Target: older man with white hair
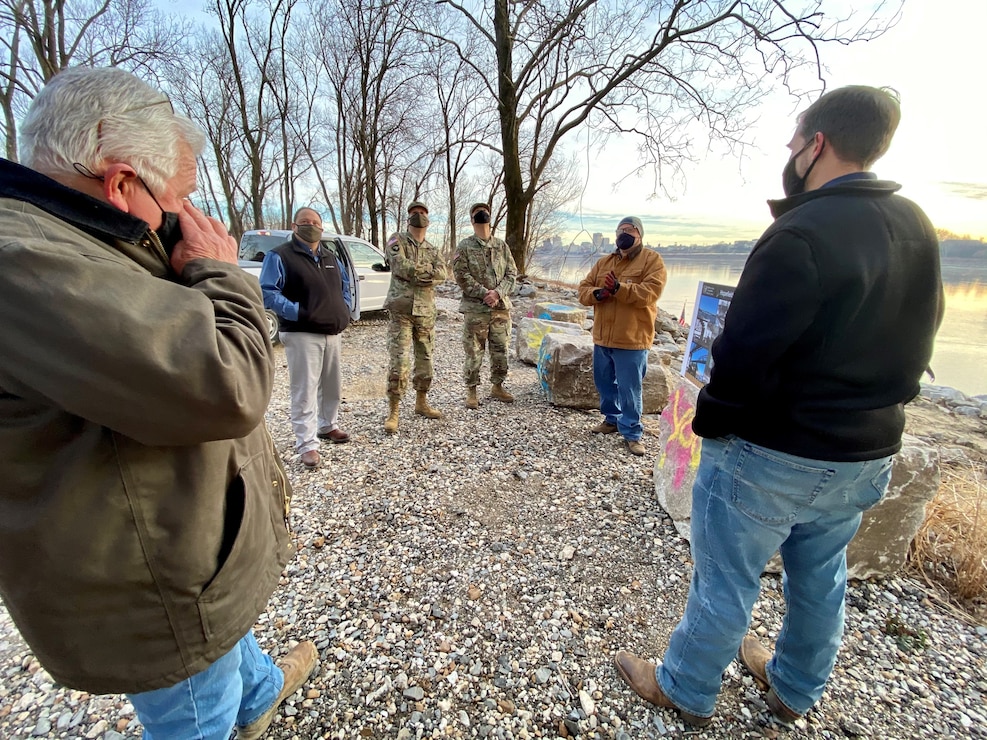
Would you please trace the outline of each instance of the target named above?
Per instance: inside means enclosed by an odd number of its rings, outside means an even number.
[[[123,70],[75,68],[57,74],[35,98],[21,128],[21,165],[0,159],[0,444],[0,596],[33,652],[58,683],[93,693],[126,693],[145,727],[145,738],[197,738],[250,740],[264,734],[282,700],[298,689],[316,665],[315,645],[303,641],[276,666],[250,633],[292,552],[286,524],[289,493],[285,476],[263,421],[274,378],[260,287],[236,266],[236,245],[221,223],[203,214],[188,201],[196,186],[196,158],[205,140],[191,121],[174,113],[167,97]]]

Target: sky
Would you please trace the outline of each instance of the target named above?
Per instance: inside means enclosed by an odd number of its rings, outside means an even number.
[[[889,152],[872,168],[881,177],[902,183],[901,194],[919,203],[937,227],[987,240],[987,145],[983,131],[987,125],[987,101],[984,95],[987,60],[981,38],[987,30],[987,0],[905,0],[899,23],[874,41],[821,47],[827,90],[851,83],[894,87],[901,95],[902,119]],[[781,172],[790,153],[786,146],[794,130],[796,114],[810,103],[778,92],[757,111],[758,121],[750,130],[752,145],[743,159],[731,154],[696,152],[701,160],[685,168],[684,186],[673,191],[673,198],[652,196],[651,177],[614,184],[632,170],[636,155],[632,141],[610,141],[603,150],[587,149],[585,136],[573,137],[565,146],[581,160],[584,193],[570,206],[569,229],[561,235],[567,241],[589,241],[594,231],[610,236],[623,215],[638,215],[644,223],[647,244],[705,244],[756,239],[771,221],[765,200],[782,196]],[[183,12],[209,23],[201,11],[203,0],[154,0],[164,12]],[[824,10],[841,4],[841,0],[826,0]]]
[[[877,40],[845,46],[822,47],[827,90],[852,83],[894,87],[901,95],[902,119],[889,152],[872,167],[879,177],[902,183],[901,194],[920,204],[936,227],[987,239],[987,98],[984,94],[987,60],[982,38],[987,29],[987,0],[906,0],[899,23]],[[796,113],[805,107],[786,94],[778,94],[759,114],[760,123],[750,132],[755,146],[743,163],[736,156],[708,155],[685,171],[685,188],[676,192],[674,201],[664,197],[650,199],[651,180],[630,180],[614,189],[614,181],[631,169],[620,170],[621,157],[633,162],[634,146],[612,142],[603,153],[590,153],[584,192],[580,202],[573,204],[572,231],[563,235],[567,240],[584,241],[595,230],[610,236],[622,215],[639,215],[645,224],[645,241],[652,244],[703,244],[756,238],[771,222],[765,200],[781,197],[781,173],[790,151],[785,147],[794,130]]]

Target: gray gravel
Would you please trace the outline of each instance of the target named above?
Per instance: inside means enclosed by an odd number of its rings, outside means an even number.
[[[398,435],[384,434],[385,317],[372,314],[344,333],[345,400],[341,424],[353,437],[351,444],[323,446],[323,467],[306,470],[292,451],[284,351],[277,349],[278,381],[267,418],[295,486],[292,517],[298,550],[255,630],[261,645],[279,656],[297,640],[313,639],[322,659],[309,685],[290,698],[267,736],[271,738],[651,738],[683,735],[686,729],[674,714],[647,706],[623,686],[611,664],[620,647],[659,659],[683,606],[691,571],[689,549],[655,502],[651,473],[657,446],[657,420],[648,419],[647,457],[632,457],[615,438],[589,435],[597,414],[551,408],[541,395],[534,368],[513,363],[507,386],[518,398],[512,406],[485,400],[476,412],[463,407],[461,324],[454,299],[441,298],[436,341],[436,379],[429,400],[446,415],[437,422],[414,416],[411,390],[405,398]],[[987,631],[936,607],[917,583],[900,576],[883,582],[852,585],[847,598],[847,637],[835,672],[821,703],[790,731],[770,721],[761,694],[736,663],[728,667],[713,724],[693,737],[890,738],[987,737],[985,660]],[[54,686],[0,608],[0,738],[97,738],[104,740],[140,737],[140,727],[125,697],[91,695]],[[771,640],[781,626],[781,580],[766,576],[752,627]]]

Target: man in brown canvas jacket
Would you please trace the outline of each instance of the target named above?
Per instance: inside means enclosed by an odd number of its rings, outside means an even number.
[[[75,68],[56,75],[35,98],[21,129],[21,165],[0,160],[0,416],[0,594],[14,622],[41,663],[60,684],[94,693],[126,693],[145,727],[145,738],[201,738],[250,740],[264,734],[282,700],[298,689],[315,666],[315,645],[303,641],[276,666],[250,633],[291,553],[287,519],[288,484],[263,421],[274,378],[260,289],[236,264],[236,245],[221,224],[190,205],[203,136],[189,120],[174,113],[166,97],[123,70]]]

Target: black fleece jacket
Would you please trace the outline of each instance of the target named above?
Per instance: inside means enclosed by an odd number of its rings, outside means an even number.
[[[748,259],[725,320],[724,330],[712,346],[713,367],[709,384],[700,392],[693,430],[702,437],[719,437],[731,434],[765,447],[818,461],[864,461],[898,452],[904,427],[904,404],[918,394],[920,377],[928,365],[944,307],[937,236],[929,220],[917,205],[895,193],[901,185],[873,179],[850,179],[769,204],[776,219],[760,239]]]

